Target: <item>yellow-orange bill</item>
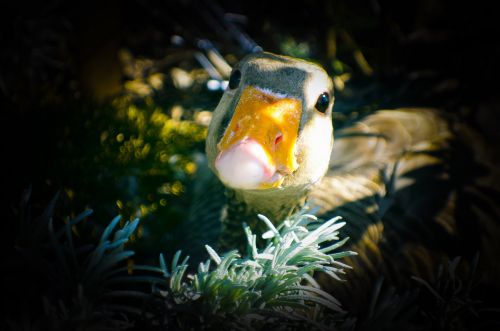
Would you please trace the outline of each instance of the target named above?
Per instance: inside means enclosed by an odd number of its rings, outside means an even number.
[[[289,174],[296,170],[298,166],[295,154],[295,150],[302,108],[301,101],[297,99],[277,95],[249,86],[244,89],[229,125],[226,130],[218,146],[221,154],[242,141],[250,140],[259,144],[265,152],[261,160],[281,174]],[[280,180],[270,183],[262,183],[259,188],[278,187],[283,180],[281,176]]]

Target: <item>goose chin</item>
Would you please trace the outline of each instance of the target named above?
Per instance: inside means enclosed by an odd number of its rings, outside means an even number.
[[[256,141],[252,139],[245,139],[219,154],[215,161],[215,167],[217,171],[219,179],[227,186],[234,189],[249,190],[259,190],[278,187],[283,182],[283,175],[279,172],[268,154],[262,146]]]

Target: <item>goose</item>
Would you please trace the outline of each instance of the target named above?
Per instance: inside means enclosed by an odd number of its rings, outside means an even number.
[[[321,66],[307,61],[265,52],[249,54],[233,68],[227,88],[213,113],[206,140],[206,159],[199,162],[199,175],[193,189],[193,203],[187,219],[182,225],[183,249],[191,256],[203,256],[203,244],[208,244],[222,251],[242,247],[245,241],[242,223],[248,224],[254,229],[259,228],[258,214],[263,214],[275,223],[281,221],[308,205],[317,208],[316,215],[323,220],[340,215],[347,222],[340,235],[350,238],[347,243],[359,255],[347,258],[346,263],[352,267],[345,276],[344,283],[318,276],[324,287],[331,290],[347,309],[355,309],[369,300],[372,284],[382,275],[389,284],[409,285],[412,276],[432,281],[438,268],[453,256],[471,257],[479,251],[483,269],[489,270],[484,279],[493,281],[499,271],[493,260],[500,249],[496,234],[500,233],[500,225],[489,217],[473,217],[470,213],[460,214],[459,207],[464,207],[469,176],[459,175],[458,168],[470,173],[467,167],[471,158],[465,147],[456,148],[460,135],[443,113],[436,109],[420,108],[404,108],[376,111],[334,131],[333,111],[334,95],[332,79]]]

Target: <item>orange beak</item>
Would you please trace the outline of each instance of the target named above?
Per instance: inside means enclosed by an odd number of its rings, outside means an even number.
[[[216,167],[223,182],[235,188],[266,189],[280,186],[285,176],[292,173],[298,168],[295,151],[302,107],[301,101],[297,99],[279,96],[261,90],[250,86],[244,89],[231,121],[218,145],[219,153],[216,163]]]

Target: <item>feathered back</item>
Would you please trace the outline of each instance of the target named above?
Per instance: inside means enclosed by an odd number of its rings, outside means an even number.
[[[498,244],[491,241],[489,246],[480,248],[480,222],[475,218],[460,215],[468,206],[458,206],[457,201],[462,198],[464,190],[464,178],[472,177],[470,173],[462,173],[466,164],[474,162],[462,153],[465,147],[457,132],[453,132],[439,111],[430,109],[400,109],[379,111],[338,132],[332,154],[330,171],[311,193],[309,202],[320,207],[319,216],[326,219],[334,215],[342,215],[347,223],[342,235],[350,237],[350,249],[358,252],[358,256],[349,258],[348,263],[354,268],[345,277],[347,281],[325,284],[349,309],[355,309],[360,304],[368,302],[372,285],[381,275],[393,285],[408,286],[413,276],[432,281],[436,277],[439,266],[456,256],[470,257],[479,251],[486,257],[489,251],[498,251]],[[495,233],[500,234],[500,228],[493,214],[482,219]]]

